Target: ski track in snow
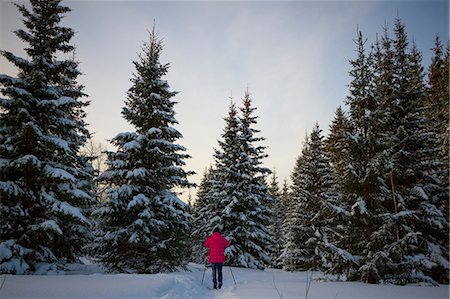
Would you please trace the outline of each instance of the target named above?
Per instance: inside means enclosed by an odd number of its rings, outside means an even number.
[[[94,273],[100,271],[91,265],[68,272],[67,275],[45,276],[38,276],[2,275],[1,281],[6,280],[0,292],[0,299],[25,298],[93,298],[97,299],[116,298],[130,299],[134,298],[177,299],[246,298],[284,298],[305,298],[307,272],[288,272],[271,269],[263,271],[237,268],[232,268],[238,285],[234,285],[229,267],[223,267],[223,278],[224,286],[219,290],[212,289],[211,268],[207,268],[203,285],[201,283],[204,269],[203,265],[189,264],[190,271],[164,274],[145,275],[123,274],[108,274]],[[320,299],[329,298],[354,299],[397,298],[420,299],[447,298],[449,293],[448,286],[433,287],[412,285],[406,286],[364,284],[357,282],[328,282],[313,280],[307,299]],[[320,273],[313,273],[313,277],[319,277]]]

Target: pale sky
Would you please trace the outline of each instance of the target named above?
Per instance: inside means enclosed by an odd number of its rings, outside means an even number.
[[[62,1],[73,10],[65,16],[63,24],[74,29],[76,34],[72,41],[77,47],[77,57],[81,64],[79,68],[84,75],[79,78],[92,104],[87,108],[87,121],[96,141],[108,145],[107,140],[124,131],[134,130],[122,117],[121,113],[134,69],[132,61],[136,60],[155,18],[157,30],[165,40],[161,63],[170,62],[171,66],[166,78],[172,90],[180,92],[174,99],[179,103],[174,107],[179,125],[175,127],[185,136],[178,142],[187,148],[192,158],[187,161],[186,169],[197,172],[190,180],[199,183],[206,167],[213,163],[213,154],[225,126],[223,118],[227,115],[231,93],[239,106],[247,86],[251,94],[259,119],[256,127],[266,139],[262,144],[268,147],[266,151],[269,157],[263,161],[265,166],[276,170],[280,183],[286,178],[288,182],[296,160],[301,151],[303,138],[317,120],[326,135],[337,105],[343,105],[348,92],[349,76],[349,59],[355,58],[355,40],[357,25],[369,41],[374,42],[376,32],[382,33],[382,25],[386,22],[391,30],[397,13],[406,25],[409,37],[413,38],[423,54],[426,69],[430,61],[431,51],[436,33],[446,42],[449,30],[449,1],[408,1],[199,1],[195,2],[175,1],[158,2],[152,1]],[[17,10],[9,0],[0,2],[0,48],[24,56],[24,46],[11,31],[24,28]],[[4,58],[0,58],[0,73],[15,75],[16,71]],[[195,189],[189,191],[195,199]],[[188,190],[181,198],[187,199]]]

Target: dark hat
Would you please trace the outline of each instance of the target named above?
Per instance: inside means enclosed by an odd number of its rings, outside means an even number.
[[[220,232],[220,227],[218,226],[216,226],[213,231],[213,233]]]

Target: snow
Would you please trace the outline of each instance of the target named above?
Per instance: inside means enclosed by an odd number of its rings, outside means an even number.
[[[0,80],[5,80],[9,81],[14,84],[16,84],[20,82],[21,82],[21,80],[17,78],[9,76],[9,75],[4,74],[0,74]],[[20,59],[24,61],[27,61],[19,57],[15,57],[16,59]]]
[[[123,196],[127,196],[132,194],[133,190],[133,186],[126,184],[122,184],[117,190],[117,192]]]
[[[143,206],[148,205],[150,201],[146,196],[142,194],[137,194],[139,195],[134,196],[132,200],[129,203],[127,207],[128,210],[138,205],[142,205]]]
[[[65,191],[73,195],[74,197],[79,198],[88,199],[92,199],[92,197],[88,194],[82,190],[78,189],[72,189],[68,187],[70,185],[66,184],[61,184],[60,187],[60,189]]]
[[[23,190],[14,182],[10,181],[2,182],[0,180],[0,190],[4,192],[6,194],[17,196],[23,193]]]
[[[0,282],[3,286],[0,295],[1,299],[20,298],[129,298],[162,298],[166,299],[175,298],[194,299],[209,298],[259,298],[305,298],[308,279],[312,275],[312,279],[307,298],[313,299],[332,298],[359,299],[392,298],[419,299],[448,298],[449,291],[447,286],[434,287],[415,285],[402,286],[378,284],[367,284],[356,282],[328,281],[334,277],[326,277],[318,272],[288,272],[280,270],[269,269],[264,271],[238,268],[223,267],[223,274],[224,284],[221,290],[212,290],[211,285],[211,268],[207,268],[204,278],[204,282],[201,286],[204,269],[204,265],[190,264],[187,271],[163,274],[144,275],[130,274],[101,274],[102,270],[90,264],[83,267],[72,267],[71,271],[66,271],[66,275],[35,275],[31,276],[9,275],[2,275]],[[237,284],[234,284],[232,272]]]
[[[151,128],[146,132],[151,135],[152,134],[161,134],[162,132],[163,131],[159,128],[151,127],[153,128]]]
[[[20,273],[18,274],[24,273],[29,269],[29,265],[22,259],[12,258],[11,260],[5,263],[0,264],[0,270],[3,272],[11,272]],[[0,292],[0,298],[4,299],[2,291]]]
[[[145,168],[144,167],[140,167],[140,168],[133,169],[133,171],[128,171],[126,177],[127,178],[133,177],[138,178],[144,178],[146,176],[147,172]]]
[[[16,257],[18,253],[26,254],[30,254],[32,250],[25,248],[18,244],[17,244],[15,240],[7,240],[0,243],[0,271],[3,273],[8,273],[12,272],[20,274],[24,273],[28,270],[29,266],[24,260]],[[3,294],[0,287],[0,298],[3,299],[2,294]]]
[[[77,218],[86,223],[90,222],[84,217],[80,211],[80,209],[73,206],[66,202],[55,202],[52,209],[57,212],[61,212],[67,215],[69,215],[75,218]]]
[[[71,97],[63,96],[55,100],[44,100],[40,101],[39,105],[42,106],[50,105],[57,106],[61,106],[69,104],[74,104],[78,103]]]
[[[357,202],[351,207],[352,214],[354,214],[357,207],[360,214],[366,214],[367,212],[367,208],[364,199],[360,198],[359,198]]]
[[[136,141],[134,140],[124,144],[123,146],[124,150],[131,150],[140,148],[142,146]]]
[[[52,143],[68,152],[70,152],[71,151],[69,146],[68,142],[62,139],[55,136],[46,136],[45,139],[51,143]]]
[[[3,243],[0,243],[0,260],[4,260],[8,259],[12,257],[12,252],[9,248],[5,246],[7,244]]]
[[[171,201],[175,202],[179,205],[185,207],[187,207],[187,204],[178,198],[174,193],[170,192],[164,192],[163,195],[164,198],[170,202]]]
[[[11,162],[12,163],[18,166],[28,164],[35,165],[36,167],[40,167],[41,163],[39,159],[36,156],[32,155],[26,155],[22,157]]]
[[[153,93],[153,91],[150,95],[150,97],[152,97],[158,100],[162,99],[161,98],[161,95],[157,93]]]
[[[447,268],[449,268],[450,267],[448,258],[447,260],[444,256],[441,249],[439,245],[429,243],[428,245],[431,253],[431,256],[432,260],[436,261],[441,265],[442,265]]]
[[[71,174],[64,170],[63,169],[55,168],[49,165],[46,165],[44,169],[45,172],[49,175],[54,178],[59,178],[71,181],[75,181],[75,177]]]
[[[157,85],[160,86],[164,86],[164,85],[168,86],[168,84],[167,80],[159,80],[161,79],[157,80]]]
[[[122,160],[113,160],[112,162],[111,160],[111,165],[115,168],[124,168],[126,164],[126,162]]]
[[[48,220],[40,224],[40,228],[41,226],[42,228],[52,230],[56,232],[61,235],[63,234],[62,231],[57,223],[53,220]]]
[[[422,187],[418,186],[415,186],[411,191],[412,194],[415,194],[425,201],[428,201],[429,199],[428,195],[425,192]]]
[[[36,265],[36,269],[35,274],[37,275],[41,275],[45,274],[46,275],[51,275],[61,274],[65,273],[62,271],[58,271],[56,265],[54,264],[43,263],[39,263]]]
[[[133,139],[137,137],[137,134],[133,132],[123,132],[118,134],[113,138],[116,139]]]
[[[11,88],[16,93],[21,96],[27,96],[32,97],[32,94],[27,91],[27,90],[17,87],[8,87]]]

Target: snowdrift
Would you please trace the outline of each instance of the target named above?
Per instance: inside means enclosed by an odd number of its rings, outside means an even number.
[[[189,271],[164,274],[143,275],[121,274],[105,274],[93,265],[75,268],[66,275],[44,276],[26,276],[2,275],[0,279],[1,288],[0,299],[25,298],[87,298],[104,299],[119,298],[123,299],[142,298],[162,298],[166,299],[175,298],[185,299],[214,298],[243,298],[247,299],[276,298],[294,298],[323,299],[327,298],[356,299],[402,298],[413,299],[449,298],[449,286],[441,286],[437,287],[418,285],[399,286],[382,284],[376,285],[353,282],[326,281],[326,277],[318,272],[292,272],[270,269],[264,271],[238,268],[232,268],[237,284],[235,285],[228,267],[223,268],[224,284],[222,290],[212,290],[211,269],[207,268],[202,286],[201,283],[204,269],[203,265],[189,264]],[[313,277],[309,290],[308,296],[306,296],[308,277]]]

